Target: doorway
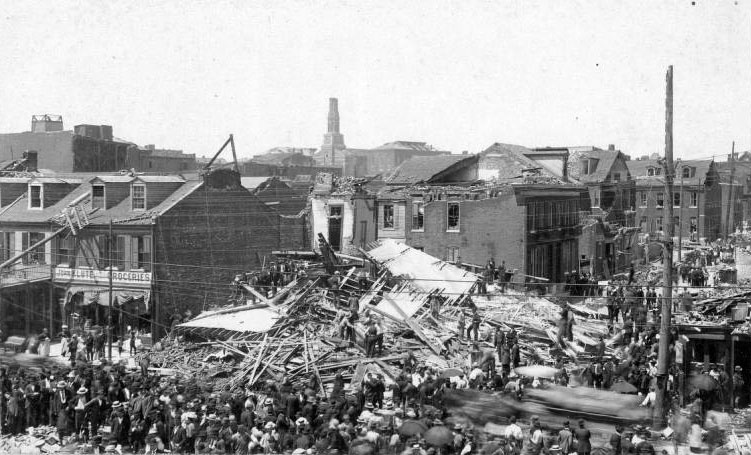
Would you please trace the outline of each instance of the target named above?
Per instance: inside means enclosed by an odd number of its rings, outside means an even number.
[[[342,240],[341,238],[342,234],[342,218],[343,206],[329,206],[328,223],[328,240],[331,247],[334,251],[340,251]]]

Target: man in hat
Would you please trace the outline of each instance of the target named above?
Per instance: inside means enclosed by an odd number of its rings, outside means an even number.
[[[128,415],[124,410],[122,403],[117,401],[111,405],[112,411],[109,420],[109,424],[111,428],[111,435],[119,444],[124,445],[128,444],[130,433],[130,420]]]
[[[563,423],[563,428],[559,431],[557,443],[561,450],[561,454],[568,455],[571,451],[573,444],[573,434],[571,429],[569,425],[569,421],[565,420]]]
[[[591,441],[590,443],[591,434],[589,430],[585,427],[585,421],[581,418],[578,423],[579,427],[575,431],[575,435],[577,442],[577,449],[576,451],[578,455],[589,455],[591,451]]]

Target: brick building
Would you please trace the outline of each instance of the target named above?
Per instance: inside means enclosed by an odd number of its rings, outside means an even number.
[[[578,269],[578,239],[581,229],[579,221],[582,205],[587,205],[587,188],[564,177],[558,177],[546,166],[526,156],[533,155],[532,151],[520,146],[496,143],[478,155],[452,155],[440,157],[416,157],[402,164],[387,180],[387,185],[378,193],[378,238],[394,238],[434,256],[450,261],[482,266],[491,256],[499,264],[505,260],[507,269],[517,269],[519,274],[548,279],[551,284],[565,282],[565,273]]]
[[[675,231],[676,237],[681,229],[683,238],[695,241],[702,239],[713,241],[722,234],[722,191],[720,179],[715,162],[710,160],[686,160],[676,162],[673,201],[669,201],[665,194],[664,183],[664,170],[662,164],[656,160],[630,160],[627,164],[632,177],[635,181],[636,224],[641,228],[641,232],[658,235],[664,232],[665,223],[671,221],[665,219],[664,210],[665,204],[673,203]]]
[[[55,115],[33,115],[30,130],[25,132],[0,134],[0,162],[19,159],[24,151],[36,151],[39,168],[56,172],[115,172],[127,169],[134,169],[138,171],[170,173],[192,171],[196,169],[195,155],[184,154],[180,151],[156,149],[152,146],[140,149],[136,144],[114,137],[112,125],[77,124],[73,130],[64,130],[62,117]]]
[[[594,147],[573,147],[534,149],[538,153],[543,153],[553,150],[564,150],[568,152],[567,171],[569,177],[577,180],[588,188],[590,211],[582,224],[582,233],[579,244],[580,264],[596,276],[608,279],[614,274],[626,271],[636,256],[638,236],[634,218],[635,184],[627,166],[628,157],[611,145],[605,150]]]
[[[279,216],[240,185],[240,175],[230,170],[222,169],[189,179],[179,176],[131,175],[111,174],[0,179],[0,258],[4,261],[45,239],[51,239],[0,273],[0,319],[5,333],[30,334],[48,326],[54,334],[64,322],[73,325],[87,318],[94,324],[104,324],[109,298],[109,269],[112,273],[116,332],[129,324],[162,335],[172,313],[189,310],[196,314],[208,304],[224,302],[229,294],[229,284],[236,273],[259,265],[280,243]],[[71,205],[77,205],[88,214],[88,224],[73,235],[68,231],[61,233],[60,215]],[[82,315],[81,320],[72,319],[73,314]]]

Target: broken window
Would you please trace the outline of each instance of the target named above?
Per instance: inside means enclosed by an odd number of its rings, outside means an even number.
[[[104,185],[92,185],[92,208],[100,208],[105,209],[105,190]]]
[[[424,205],[423,201],[413,201],[412,206],[412,230],[424,230]]]
[[[383,229],[394,229],[394,204],[387,204],[383,206]]]
[[[448,202],[447,221],[447,230],[452,231],[460,231],[460,208],[458,202]]]

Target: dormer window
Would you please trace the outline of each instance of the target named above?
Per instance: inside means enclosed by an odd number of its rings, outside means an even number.
[[[650,176],[657,176],[661,175],[661,168],[659,167],[648,167],[647,170],[647,175]]]
[[[691,178],[695,176],[696,167],[692,167],[684,166],[682,169],[682,177],[685,178]]]
[[[586,159],[582,160],[582,174],[586,175],[591,174],[593,174],[596,170],[599,160],[594,158],[588,158],[590,159]]]
[[[39,184],[34,184],[29,186],[29,209],[39,209],[43,208],[42,202],[43,200],[43,186]]]
[[[105,189],[104,185],[92,185],[92,208],[96,208],[105,209]]]
[[[146,210],[146,190],[145,185],[139,184],[133,184],[132,187],[132,210]]]

